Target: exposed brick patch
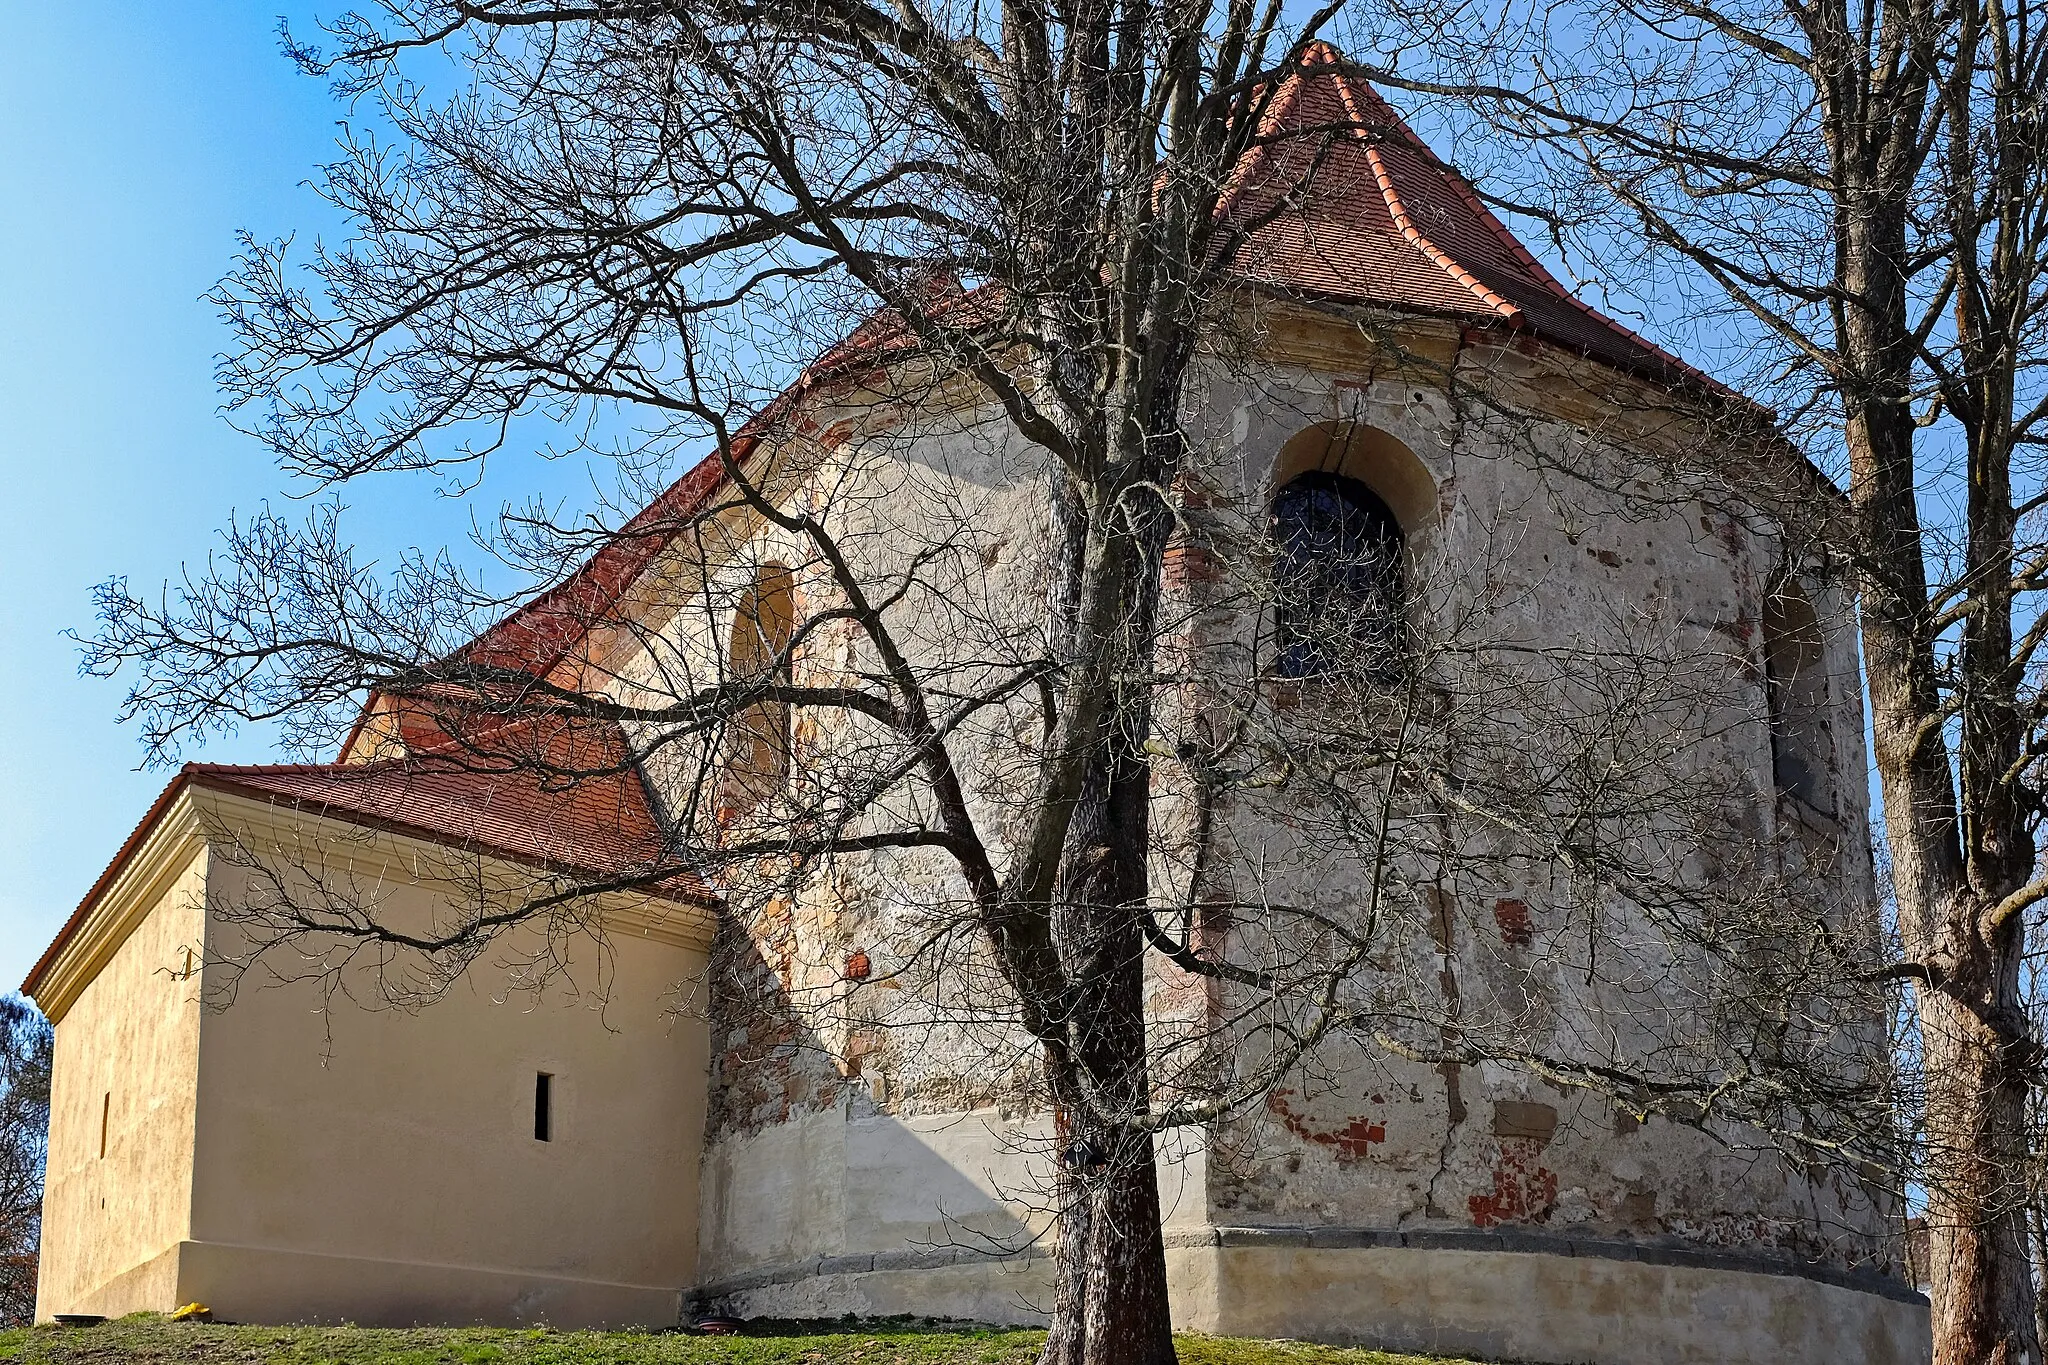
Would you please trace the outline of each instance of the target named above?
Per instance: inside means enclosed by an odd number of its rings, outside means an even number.
[[[1190,585],[1220,582],[1224,575],[1222,562],[1209,547],[1197,544],[1181,544],[1168,547],[1164,554],[1162,568],[1162,577],[1168,588],[1184,588]]]
[[[1513,947],[1527,947],[1533,943],[1534,925],[1528,905],[1522,900],[1514,898],[1502,898],[1495,902],[1494,915],[1504,943]]]
[[[1367,1117],[1356,1118],[1336,1129],[1318,1129],[1290,1108],[1287,1102],[1293,1091],[1279,1088],[1267,1097],[1267,1106],[1289,1132],[1301,1140],[1333,1150],[1340,1162],[1351,1162],[1366,1158],[1373,1146],[1385,1143],[1386,1131],[1384,1124]]]
[[[1493,1172],[1494,1188],[1490,1193],[1470,1195],[1467,1205],[1474,1225],[1484,1228],[1503,1224],[1545,1221],[1557,1203],[1558,1176],[1538,1163],[1544,1143],[1531,1138],[1504,1138],[1499,1141],[1500,1155]]]

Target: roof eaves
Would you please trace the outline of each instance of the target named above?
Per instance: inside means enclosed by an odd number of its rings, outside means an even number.
[[[196,765],[186,763],[161,791],[31,969],[20,986],[20,993],[33,998],[64,949],[84,927],[93,908],[127,866],[172,805],[178,795],[191,781]]]
[[[328,819],[397,834],[423,842],[474,851],[552,873],[612,881],[613,875],[604,870],[497,844],[474,834],[458,834],[423,823],[335,804],[315,797],[285,793],[253,782],[236,780],[237,773],[330,771],[353,779],[361,775],[367,765],[255,765],[240,767],[202,766],[192,777],[197,784]],[[607,890],[638,891],[661,898],[713,909],[723,902],[709,887],[697,893],[675,894],[680,888],[662,889],[686,876],[703,886],[693,874],[673,872],[642,880],[630,878]]]
[[[278,806],[282,806],[439,845],[470,847],[495,857],[552,872],[599,878],[608,876],[601,870],[547,859],[406,820],[363,812],[278,792],[245,779],[260,774],[329,771],[355,778],[369,765],[320,764],[212,765],[187,763],[165,786],[25,977],[19,991],[33,998],[64,950],[84,928],[98,904],[141,849],[183,791],[192,786],[202,786]],[[672,873],[643,885],[624,885],[614,888],[714,910],[723,900],[692,874]],[[688,875],[702,890],[686,893],[675,881]]]

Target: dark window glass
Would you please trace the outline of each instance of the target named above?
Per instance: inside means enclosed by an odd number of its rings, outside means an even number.
[[[541,1072],[536,1075],[534,1106],[534,1139],[545,1142],[551,1140],[551,1104],[552,1074]]]
[[[1308,473],[1285,485],[1273,500],[1272,525],[1276,549],[1276,672],[1283,677],[1302,678],[1355,669],[1368,673],[1384,671],[1399,654],[1404,619],[1403,538],[1398,521],[1379,497],[1359,481],[1327,473]]]

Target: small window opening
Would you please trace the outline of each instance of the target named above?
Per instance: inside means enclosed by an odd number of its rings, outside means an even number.
[[[551,1141],[552,1117],[551,1113],[552,1077],[551,1073],[541,1072],[536,1075],[534,1099],[534,1138],[543,1142]]]
[[[788,684],[791,674],[789,653],[794,633],[794,579],[786,564],[764,562],[736,605],[728,649],[727,680],[740,685]],[[793,742],[791,708],[782,700],[766,700],[741,709],[728,720],[724,746],[724,770],[718,802],[721,811],[731,815],[745,814],[784,790],[790,771]]]
[[[99,1158],[104,1159],[107,1153],[111,1102],[111,1092],[106,1092],[103,1096],[102,1116],[99,1139]]]
[[[1317,470],[1285,484],[1272,503],[1272,532],[1276,547],[1275,590],[1276,673],[1285,678],[1309,678],[1335,672],[1383,673],[1398,657],[1405,630],[1404,539],[1400,524],[1384,501],[1358,480]]]
[[[1788,583],[1766,601],[1763,613],[1764,646],[1775,787],[1825,816],[1834,814],[1832,783],[1833,743],[1823,636],[1815,609],[1796,583]]]

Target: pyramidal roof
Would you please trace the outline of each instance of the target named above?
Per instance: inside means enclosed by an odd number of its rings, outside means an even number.
[[[1717,384],[1626,327],[1576,299],[1487,208],[1469,183],[1434,155],[1367,81],[1347,71],[1335,48],[1315,42],[1272,96],[1255,141],[1218,213],[1245,235],[1232,264],[1241,277],[1290,293],[1331,301],[1445,315],[1526,332],[1656,381]]]

